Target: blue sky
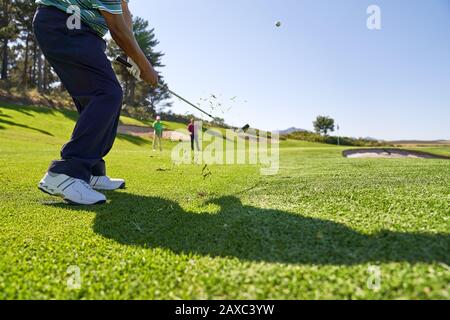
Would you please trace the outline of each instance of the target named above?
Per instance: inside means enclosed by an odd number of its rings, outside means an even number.
[[[225,117],[227,122],[236,126],[248,123],[255,127],[268,130],[283,129],[293,126],[312,130],[312,122],[317,115],[328,115],[336,119],[340,126],[342,135],[388,139],[450,139],[450,0],[202,0],[131,0],[130,6],[133,13],[150,21],[160,42],[158,49],[165,53],[163,75],[173,90],[196,102],[212,93],[219,95],[226,106],[215,110],[216,115]],[[381,9],[382,29],[378,31],[367,30],[367,6],[377,4]],[[174,99],[173,112],[184,113],[191,109]],[[275,28],[276,21],[282,21],[282,27]],[[237,95],[236,103],[228,100]]]

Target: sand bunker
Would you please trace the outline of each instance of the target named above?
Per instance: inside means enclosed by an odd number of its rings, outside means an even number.
[[[118,133],[123,134],[140,137],[153,137],[154,133],[153,128],[149,127],[136,126],[132,125],[120,125],[118,128]],[[186,134],[175,131],[165,130],[163,133],[163,139],[169,139],[176,142],[183,141],[190,141],[190,136],[186,133]]]
[[[347,150],[343,151],[343,156],[347,158],[409,158],[432,159],[446,159],[450,160],[450,157],[437,155],[425,152],[399,149],[388,149],[384,148],[382,149],[357,149]]]

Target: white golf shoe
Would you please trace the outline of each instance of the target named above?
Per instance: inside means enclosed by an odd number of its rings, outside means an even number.
[[[125,188],[125,180],[121,179],[112,179],[106,176],[92,176],[90,181],[90,185],[92,188],[96,190],[111,191]]]
[[[106,196],[92,189],[92,187],[84,181],[80,179],[73,178],[63,174],[58,174],[50,172],[47,172],[43,179],[39,182],[38,188],[44,192],[51,195],[63,197],[64,200],[72,204],[89,205],[101,204],[106,202]]]

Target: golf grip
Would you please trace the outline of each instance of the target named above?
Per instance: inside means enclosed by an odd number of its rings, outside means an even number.
[[[213,119],[215,119],[212,115],[204,111],[187,100],[177,94],[169,89],[167,86],[164,86],[160,84],[157,85],[166,90],[172,95],[176,97],[189,105],[199,111]],[[132,66],[127,60],[119,56],[116,59],[116,61],[122,64],[128,68],[131,68]]]

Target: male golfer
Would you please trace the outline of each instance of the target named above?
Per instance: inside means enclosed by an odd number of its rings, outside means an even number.
[[[163,129],[164,129],[163,125],[161,121],[161,117],[157,115],[156,120],[153,124],[154,134],[153,147],[153,151],[156,151],[157,144],[159,147],[160,151],[162,151],[162,143]]]
[[[62,148],[60,160],[53,161],[44,177],[39,184],[39,189],[49,194],[62,197],[67,201],[74,204],[91,205],[106,202],[106,196],[95,190],[113,190],[126,187],[123,179],[111,179],[106,176],[106,167],[103,159],[112,148],[116,135],[123,97],[122,89],[105,54],[106,43],[102,38],[109,30],[113,39],[127,55],[133,67],[130,71],[136,77],[153,86],[157,86],[158,80],[157,74],[137,43],[132,30],[132,17],[127,4],[128,0],[36,0],[39,5],[33,23],[35,36],[43,53],[72,97],[80,116],[74,130],[70,141]]]

